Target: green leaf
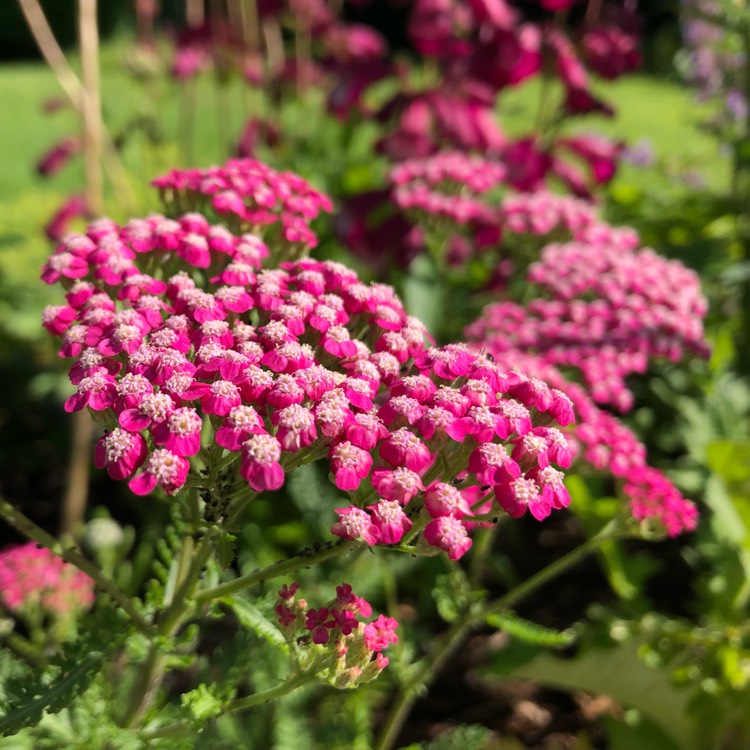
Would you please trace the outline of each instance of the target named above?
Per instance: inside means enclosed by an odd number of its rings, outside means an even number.
[[[231,564],[235,557],[236,535],[227,532],[221,534],[218,538],[217,552],[218,556],[219,564],[222,570],[227,570]]]
[[[443,321],[449,313],[445,308],[445,291],[443,287],[443,279],[434,262],[427,253],[422,253],[415,258],[410,267],[410,273],[405,276],[403,283],[403,294],[405,306],[409,314],[419,318],[425,325],[428,331],[434,336],[438,335]]]
[[[487,613],[486,622],[490,625],[526,643],[533,645],[558,648],[570,645],[575,639],[575,634],[571,631],[558,631],[524,619],[513,612],[509,611],[501,613]]]
[[[414,747],[424,750],[486,750],[490,736],[490,730],[486,727],[479,725],[460,725],[444,732],[431,742],[422,744]]]
[[[189,713],[192,721],[198,728],[221,714],[230,696],[226,689],[218,689],[215,685],[209,686],[201,683],[198,687],[182,695],[181,704]]]
[[[636,748],[640,750],[681,750],[671,737],[663,732],[658,725],[644,716],[638,711],[627,711],[623,720],[604,715],[602,719],[607,731],[608,746],[609,750],[632,750]]]
[[[32,683],[26,686],[19,702],[15,705],[11,704],[6,709],[5,714],[0,720],[0,736],[7,736],[17,733],[21,728],[38,724],[45,712],[55,713],[70,705],[75,695],[81,692],[91,682],[101,669],[105,655],[100,652],[92,652],[76,666],[63,674],[47,688],[40,688]]]
[[[690,692],[675,687],[671,682],[669,669],[650,669],[639,658],[639,649],[646,641],[634,638],[622,642],[612,648],[593,648],[571,659],[564,659],[543,652],[530,661],[518,666],[510,672],[511,676],[532,680],[558,688],[573,690],[582,690],[596,694],[608,695],[621,704],[638,709],[666,732],[682,750],[694,749],[692,728],[687,708]]]
[[[226,604],[231,607],[241,624],[253,631],[256,635],[270,643],[286,651],[288,647],[281,631],[253,605],[246,600],[230,596],[223,599]]]

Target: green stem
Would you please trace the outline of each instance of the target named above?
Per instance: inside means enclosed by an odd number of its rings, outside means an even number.
[[[140,737],[143,741],[148,742],[159,739],[180,736],[189,732],[191,728],[185,724],[173,724],[171,725],[167,725],[148,731],[140,733]]]
[[[305,673],[300,673],[275,687],[243,698],[232,701],[226,706],[223,713],[232,713],[266,703],[281,697],[291,692],[309,680]]]
[[[5,636],[3,640],[18,654],[38,668],[45,669],[48,665],[46,660],[38,648],[28,639],[17,633],[11,632]]]
[[[214,548],[210,537],[205,537],[194,550],[192,537],[184,537],[179,564],[180,571],[171,603],[162,611],[158,624],[158,635],[167,638],[175,633],[192,605],[190,595]],[[162,653],[164,645],[155,637],[151,642],[146,660],[142,666],[127,709],[121,721],[122,727],[135,727],[142,718],[153,700],[164,677],[167,665],[166,655]],[[185,573],[185,561],[192,557],[190,564]]]
[[[99,588],[107,593],[123,610],[127,614],[135,628],[140,632],[148,635],[153,629],[137,610],[132,599],[125,595],[113,580],[106,576],[103,572],[80,553],[72,548],[63,546],[61,542],[32,521],[19,510],[3,499],[0,499],[0,514],[9,525],[31,540],[36,542],[89,576]]]
[[[603,542],[616,536],[619,528],[619,522],[615,519],[606,524],[599,532],[579,546],[535,574],[503,596],[496,600],[488,606],[487,612],[501,612],[509,608],[549,581],[555,578],[578,562],[585,556],[599,547]]]
[[[120,723],[122,727],[127,728],[134,727],[140,721],[154,697],[164,675],[166,664],[166,656],[161,653],[162,646],[155,640],[151,642],[147,657],[141,668],[129,703]]]
[[[194,601],[202,603],[217,599],[274,578],[293,573],[301,569],[310,567],[323,561],[363,547],[363,543],[356,541],[344,541],[327,544],[316,552],[303,551],[290,558],[279,561],[263,568],[258,569],[250,573],[212,588],[199,591],[193,597]]]
[[[411,680],[407,681],[401,688],[373,750],[391,750],[396,742],[402,726],[419,695],[419,687],[428,685],[434,678],[449,658],[459,647],[468,633],[483,622],[488,613],[503,611],[527,596],[540,587],[574,565],[590,552],[594,550],[606,540],[616,535],[619,525],[614,519],[589,540],[543,569],[503,596],[487,605],[479,612],[473,609],[467,610],[439,640],[438,645],[431,657],[418,671]]]
[[[403,725],[419,695],[419,686],[425,686],[431,682],[454,652],[462,643],[464,638],[475,625],[474,617],[466,613],[462,618],[455,622],[453,626],[442,636],[435,651],[428,662],[409,680],[402,685],[398,695],[392,706],[387,720],[375,745],[372,750],[390,750],[393,746]]]
[[[198,545],[193,554],[190,566],[182,581],[178,584],[172,601],[160,618],[159,628],[161,633],[169,635],[175,630],[184,614],[191,605],[190,596],[199,578],[200,574],[214,550],[214,546],[210,538],[204,538]]]

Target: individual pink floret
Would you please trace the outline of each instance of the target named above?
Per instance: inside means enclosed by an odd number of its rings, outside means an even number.
[[[234,451],[240,450],[243,443],[252,435],[263,434],[267,432],[262,419],[258,413],[251,405],[241,405],[233,408],[222,425],[216,430],[215,439],[217,444],[229,450]]]
[[[355,506],[344,508],[339,508],[334,511],[338,514],[338,519],[330,529],[333,534],[348,540],[355,540],[360,539],[372,547],[380,538],[380,531],[373,521],[371,516],[364,510]]]
[[[105,435],[98,441],[95,451],[95,466],[100,469],[106,468],[109,476],[116,480],[122,480],[131,477],[144,461],[148,453],[146,443],[143,437],[137,433],[131,433],[118,427]]]
[[[450,559],[455,561],[464,555],[473,544],[461,520],[453,516],[440,516],[429,523],[423,533],[425,540],[431,545],[446,551]]]
[[[407,517],[398,501],[381,499],[377,504],[367,506],[371,513],[373,523],[379,531],[379,541],[384,544],[396,544],[400,542],[406,533],[410,531],[413,525],[412,521]]]
[[[201,448],[201,431],[204,423],[195,408],[187,407],[181,407],[176,409],[163,421],[154,424],[152,431],[155,444],[166,448],[179,456],[185,457],[194,456]]]
[[[398,626],[397,621],[393,618],[385,616],[381,614],[373,622],[369,623],[365,626],[365,643],[370,650],[377,652],[381,651],[390,645],[398,642],[398,638],[395,633]]]
[[[265,434],[257,434],[252,436],[242,444],[242,460],[240,473],[254,491],[261,492],[279,489],[284,483],[284,471],[279,461],[282,454],[282,447],[275,437]]]
[[[403,466],[420,474],[430,465],[433,460],[429,450],[419,438],[405,428],[401,428],[392,433],[387,439],[380,444],[379,451],[381,458],[394,467]]]
[[[188,460],[164,448],[158,448],[149,456],[142,472],[129,481],[128,486],[134,494],[143,496],[152,492],[157,486],[161,486],[166,493],[171,495],[178,491],[185,483],[190,467]]]
[[[368,452],[354,445],[348,441],[343,441],[332,448],[329,455],[335,485],[340,489],[349,491],[357,489],[362,481],[369,473],[372,466],[372,457]]]

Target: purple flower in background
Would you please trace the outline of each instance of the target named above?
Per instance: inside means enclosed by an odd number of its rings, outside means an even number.
[[[640,139],[634,144],[625,148],[622,153],[621,158],[625,162],[637,167],[647,168],[654,164],[655,156],[653,145],[649,138],[644,137]]]

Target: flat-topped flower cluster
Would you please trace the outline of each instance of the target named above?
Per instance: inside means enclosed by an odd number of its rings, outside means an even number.
[[[31,542],[7,548],[0,552],[0,602],[4,608],[14,613],[27,613],[37,621],[41,614],[59,619],[88,609],[94,603],[94,583],[88,576],[47,549]]]
[[[509,192],[509,169],[502,157],[489,158],[456,151],[444,151],[425,157],[406,160],[392,167],[389,173],[392,200],[395,206],[420,226],[439,229],[441,235],[452,237],[454,243],[458,237],[464,249],[460,257],[461,263],[477,253],[495,250],[503,258],[513,258],[520,240],[534,235],[541,240],[534,244],[537,251],[541,242],[572,241],[587,243],[605,243],[620,249],[635,249],[639,244],[637,233],[628,227],[613,227],[600,219],[595,205],[590,201],[567,195],[556,194],[544,189],[533,192]]]
[[[645,446],[607,407],[625,413],[633,407],[633,397],[626,380],[632,373],[643,373],[652,359],[665,358],[675,361],[691,353],[704,357],[709,353],[702,326],[707,307],[697,275],[677,261],[665,259],[641,244],[636,230],[612,226],[601,219],[593,202],[544,191],[525,193],[508,192],[507,167],[502,160],[450,151],[405,161],[390,169],[393,200],[425,231],[429,247],[443,247],[445,262],[458,266],[481,253],[486,260],[498,259],[489,282],[500,300],[488,305],[463,334],[476,350],[489,353],[505,370],[517,369],[568,394],[574,404],[577,426],[568,432],[580,467],[587,465],[616,478],[636,520],[656,519],[670,536],[696,527],[697,510],[665,476],[647,464]],[[512,299],[522,277],[524,302]]]
[[[528,510],[539,520],[569,503],[559,467],[570,465],[569,443],[554,424],[566,425],[574,418],[567,396],[517,372],[508,374],[487,357],[472,353],[464,346],[430,347],[423,324],[407,315],[391,287],[365,284],[344,265],[307,259],[261,268],[269,248],[255,235],[233,233],[192,212],[174,220],[155,215],[120,226],[108,220],[96,221],[85,234],[70,235],[58,246],[43,270],[43,279],[66,287],[66,304],[46,309],[43,325],[63,339],[59,355],[75,359],[69,375],[76,389],[65,405],[68,412],[89,408],[108,430],[96,446],[96,464],[141,496],[159,487],[171,495],[190,485],[212,493],[207,477],[218,464],[250,492],[280,490],[289,471],[310,460],[327,459],[333,484],[350,497],[350,504],[340,508],[332,532],[346,539],[393,545],[422,533],[419,544],[444,550],[455,560],[470,547],[469,529],[505,511],[516,517]]]
[[[565,393],[572,401],[576,417],[575,427],[565,432],[574,453],[574,467],[585,470],[587,465],[600,472],[609,474],[617,480],[623,494],[627,497],[631,515],[636,520],[650,524],[650,531],[662,531],[673,537],[696,528],[699,516],[696,505],[685,497],[663,473],[648,464],[646,448],[634,433],[616,416],[600,407],[582,385],[566,377],[559,368],[548,362],[543,354],[497,349],[494,353],[498,364],[509,369],[517,368],[527,374],[538,378]],[[477,344],[484,350],[493,351],[490,341]]]
[[[152,185],[159,189],[163,202],[176,214],[192,211],[212,211],[237,230],[257,230],[279,224],[279,238],[293,248],[315,247],[318,239],[309,224],[322,212],[331,212],[332,204],[329,198],[309,185],[304,179],[291,172],[278,172],[261,162],[248,158],[231,160],[224,165],[202,169],[174,170],[153,180]]]
[[[546,245],[538,261],[530,266],[526,278],[537,294],[527,305],[501,302],[487,306],[479,320],[467,330],[471,338],[487,342],[493,352],[509,350],[543,354],[546,362],[579,370],[593,400],[626,411],[632,407],[632,395],[625,383],[625,377],[634,372],[643,373],[652,358],[680,359],[689,351],[705,357],[708,353],[702,326],[707,306],[697,275],[679,262],[667,260],[649,249],[629,249],[610,242],[599,240]]]

